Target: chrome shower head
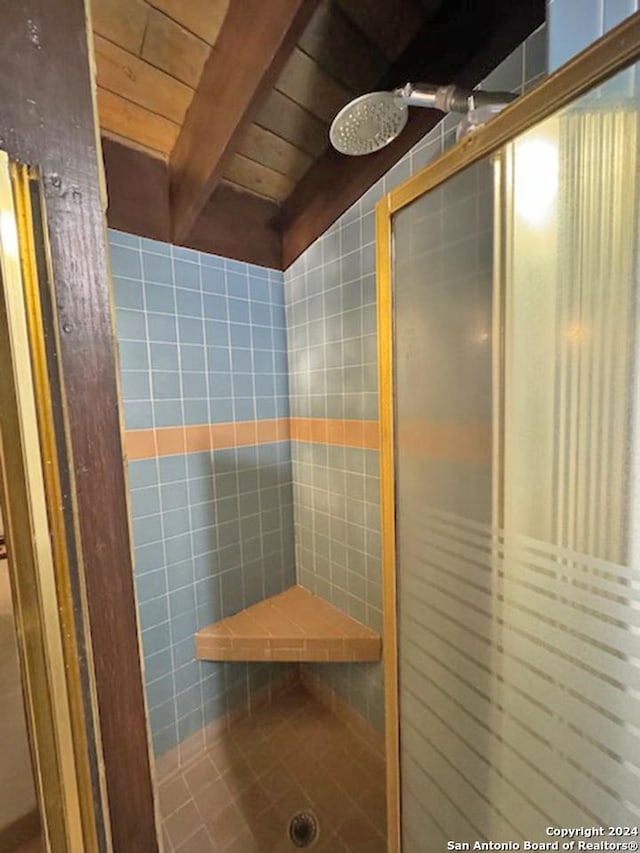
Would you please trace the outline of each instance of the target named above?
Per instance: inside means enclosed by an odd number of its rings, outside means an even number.
[[[516,96],[511,93],[464,89],[454,84],[444,86],[408,83],[390,92],[386,91],[370,93],[357,98],[343,107],[332,122],[329,135],[333,147],[341,153],[349,155],[365,155],[379,150],[394,140],[403,131],[408,119],[408,106],[414,106],[464,114],[474,111],[479,114],[486,107],[495,107],[492,114],[512,101]],[[488,116],[489,112],[485,110],[484,115]]]
[[[330,140],[334,148],[343,154],[352,155],[362,155],[372,153],[384,147],[399,135],[404,128],[408,119],[408,106],[392,92],[374,92],[359,97],[347,104],[335,117],[330,127]]]

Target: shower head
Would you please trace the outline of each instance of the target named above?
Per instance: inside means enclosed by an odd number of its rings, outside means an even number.
[[[383,92],[370,93],[357,98],[341,109],[332,122],[330,130],[330,139],[334,148],[342,153],[350,155],[362,155],[372,153],[384,147],[399,135],[404,128],[408,119],[408,106],[392,92]]]
[[[384,147],[395,139],[403,130],[407,122],[409,105],[436,109],[446,112],[466,113],[484,106],[505,105],[515,98],[514,94],[503,92],[484,92],[480,90],[468,90],[452,84],[445,86],[409,83],[392,91],[373,92],[354,99],[339,111],[331,125],[329,135],[333,147],[341,153],[349,155],[362,155],[372,153]]]

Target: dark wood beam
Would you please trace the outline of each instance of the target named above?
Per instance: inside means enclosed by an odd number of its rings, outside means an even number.
[[[102,147],[107,185],[108,201],[107,213],[109,227],[166,242],[171,241],[171,222],[169,200],[169,169],[166,161],[130,147],[107,137],[102,137]]]
[[[208,60],[171,157],[171,196],[173,241],[182,244],[191,232],[235,150],[241,133],[253,119],[261,98],[275,82],[287,59],[317,5],[318,0],[231,0],[231,4],[215,46]]]
[[[379,0],[337,0],[338,5],[344,14],[382,51],[389,62],[393,62],[402,52],[415,36],[423,21],[424,11],[412,0],[396,0],[392,3],[379,2]]]
[[[221,183],[215,190],[187,239],[186,245],[204,251],[247,262],[282,270],[282,247],[279,206],[273,202],[235,189],[226,183]]]
[[[65,509],[75,519],[70,528],[79,538],[81,562],[69,568],[72,585],[86,591],[92,656],[79,661],[85,669],[92,660],[102,753],[100,777],[105,779],[111,835],[114,853],[158,850],[138,633],[121,437],[120,408],[104,229],[103,201],[98,156],[84,0],[7,0],[1,3],[0,60],[0,145],[12,158],[38,166],[41,170],[50,250],[51,300],[57,331],[55,368],[58,372],[65,402],[64,435],[72,493],[64,493]]]
[[[380,83],[378,88],[389,89],[408,80],[441,83],[453,82],[467,86],[475,86],[545,20],[545,0],[450,0],[427,22]],[[285,269],[319,236],[444,116],[438,111],[414,109],[405,130],[392,144],[374,154],[363,157],[346,157],[330,148],[310,169],[283,206],[283,262]]]
[[[222,182],[207,202],[191,231],[181,245],[251,263],[282,269],[280,209],[274,202],[235,189]],[[109,202],[107,212],[109,226],[119,230],[167,242],[171,241],[169,202],[169,165],[163,160],[104,137],[102,143]]]

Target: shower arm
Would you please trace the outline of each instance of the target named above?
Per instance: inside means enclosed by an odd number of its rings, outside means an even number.
[[[494,105],[505,105],[516,99],[516,94],[505,92],[491,92],[467,89],[453,84],[442,86],[421,83],[417,84],[408,83],[394,90],[392,95],[405,104],[419,107],[436,109],[446,112],[466,113],[477,108]]]

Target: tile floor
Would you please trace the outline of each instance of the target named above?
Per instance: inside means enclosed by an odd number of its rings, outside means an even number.
[[[161,782],[159,793],[166,853],[286,853],[300,849],[288,838],[287,827],[294,812],[310,809],[317,816],[320,828],[318,839],[308,848],[321,853],[386,853],[384,760],[349,728],[308,693],[301,684],[275,698],[274,703],[237,723],[202,755]]]

